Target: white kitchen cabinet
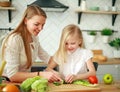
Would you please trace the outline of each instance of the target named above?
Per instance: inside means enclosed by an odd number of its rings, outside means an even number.
[[[114,81],[120,80],[120,64],[114,64],[112,65],[99,65],[98,68],[97,72],[97,76],[99,80],[100,83],[101,81],[102,83],[103,79],[104,74],[109,73],[113,75],[114,79]]]

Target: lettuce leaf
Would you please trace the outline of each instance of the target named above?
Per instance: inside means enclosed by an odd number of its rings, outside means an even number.
[[[25,91],[25,92],[29,92],[31,89],[31,85],[37,80],[41,79],[41,77],[40,76],[36,76],[36,77],[26,79],[26,80],[22,82],[21,86],[20,84],[21,89]]]

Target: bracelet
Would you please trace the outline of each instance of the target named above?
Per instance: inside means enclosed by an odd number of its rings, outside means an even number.
[[[39,70],[37,73],[37,76],[41,75],[40,74]]]

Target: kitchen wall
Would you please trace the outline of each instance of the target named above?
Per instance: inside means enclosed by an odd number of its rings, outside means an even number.
[[[97,32],[97,37],[95,42],[93,43],[89,43],[89,40],[87,40],[87,32],[83,30],[100,30],[106,27],[112,28],[113,30],[117,31],[111,37],[112,40],[115,36],[116,37],[120,36],[120,15],[117,16],[114,26],[112,26],[112,17],[111,15],[99,14],[83,14],[81,18],[81,22],[82,23],[78,24],[78,16],[75,12],[76,7],[78,7],[78,0],[57,0],[60,2],[70,7],[69,8],[67,11],[60,13],[62,12],[46,12],[48,17],[45,25],[43,30],[39,35],[39,39],[41,44],[46,51],[52,56],[57,49],[59,45],[59,42],[61,34],[63,27],[67,25],[72,23],[78,25],[83,31],[83,35],[86,48],[91,49],[102,49],[105,56],[112,57],[113,57],[113,47],[112,49],[109,45],[102,42],[100,32]],[[21,19],[25,9],[27,5],[31,3],[36,0],[12,0],[12,5],[17,9],[14,11],[12,11],[12,20],[10,24],[8,21],[8,12],[6,11],[0,10],[0,28],[10,28],[8,27],[14,28],[17,26]],[[111,7],[112,3],[112,0],[86,0],[87,2],[87,8],[91,7],[92,6],[99,6],[102,11],[106,5]],[[116,5],[119,11],[120,11],[120,0],[116,0]],[[1,31],[1,33],[5,34],[5,32]]]

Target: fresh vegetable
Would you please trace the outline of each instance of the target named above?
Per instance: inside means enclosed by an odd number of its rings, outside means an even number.
[[[62,84],[68,84],[63,80],[62,81],[58,81],[52,83],[57,86],[58,86]]]
[[[90,84],[88,80],[76,80],[72,83],[75,84],[80,84],[85,86],[89,86]]]
[[[2,88],[2,92],[20,92],[19,88],[15,85],[13,84],[7,84],[6,86]]]
[[[91,84],[97,84],[98,82],[98,80],[96,76],[90,76],[89,75],[88,80]]]
[[[53,82],[54,85],[58,86],[65,83],[63,82],[65,81],[56,81],[58,82]]]
[[[98,84],[98,80],[96,76],[90,76],[90,78],[89,76],[87,80],[83,80],[81,79],[73,81],[72,84],[79,84],[85,86],[93,86],[93,87],[98,85],[97,82]],[[55,82],[52,83],[57,86],[64,84],[67,84],[63,79],[62,83],[61,81]]]
[[[108,73],[106,74],[104,74],[103,79],[103,80],[105,84],[109,84],[113,83],[113,75]]]
[[[31,86],[32,90],[34,90],[36,92],[46,92],[48,88],[48,80],[43,78],[39,79],[41,80],[36,80]]]
[[[76,80],[71,84],[80,84],[86,86],[90,85],[89,81],[87,80]],[[62,84],[67,84],[63,79],[63,82],[54,82],[53,84],[57,86],[61,85]]]
[[[48,88],[48,80],[39,76],[37,76],[35,77],[26,79],[25,82],[24,80],[20,86],[23,91],[24,92],[31,92],[31,90],[34,90],[36,92],[46,92]]]
[[[87,86],[91,85],[89,81],[87,80],[76,80],[71,83],[73,84],[78,84],[82,85]],[[63,79],[63,82],[54,82],[53,84],[57,86],[61,85],[62,84],[67,84]]]
[[[25,92],[29,92],[31,89],[31,85],[37,80],[41,79],[41,77],[37,76],[35,77],[26,79],[26,80],[22,82],[21,86],[20,84],[21,89],[25,91]]]
[[[61,83],[59,82],[53,82],[53,84],[57,86],[61,85]]]

